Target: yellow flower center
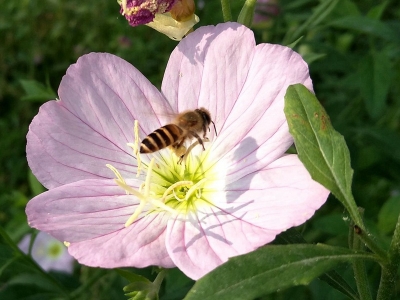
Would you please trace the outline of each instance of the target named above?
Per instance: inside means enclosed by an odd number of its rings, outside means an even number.
[[[194,212],[205,206],[212,206],[215,204],[213,200],[216,192],[220,190],[221,178],[224,178],[220,168],[216,169],[216,164],[211,162],[207,159],[209,151],[207,150],[202,152],[198,155],[193,154],[191,150],[198,144],[194,143],[188,149],[188,151],[183,160],[167,149],[163,149],[163,154],[161,158],[156,155],[152,158],[149,164],[142,163],[138,149],[138,125],[135,121],[135,142],[127,144],[132,147],[138,163],[138,175],[144,167],[146,173],[145,180],[138,189],[129,186],[118,170],[111,165],[105,165],[112,170],[116,176],[115,182],[128,194],[135,196],[140,202],[136,209],[124,224],[126,228],[143,215],[143,210],[147,207],[147,214],[153,213],[166,212],[171,213],[171,215],[186,215],[191,212]]]

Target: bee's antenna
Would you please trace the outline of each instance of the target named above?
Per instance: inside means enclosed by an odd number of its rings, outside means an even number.
[[[217,133],[215,123],[211,120],[212,125],[213,124],[216,136],[217,136]],[[210,132],[210,127],[209,130]]]

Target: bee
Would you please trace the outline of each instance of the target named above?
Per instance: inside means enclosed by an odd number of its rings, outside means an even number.
[[[207,139],[206,135],[211,123],[214,125],[215,132],[217,135],[215,124],[212,120],[209,111],[204,108],[198,108],[200,109],[191,110],[178,114],[173,122],[155,130],[141,141],[140,153],[152,153],[168,147],[179,157],[181,157],[181,161],[186,153],[186,148],[183,143],[188,139],[196,138],[199,144],[205,149],[203,140]],[[199,134],[203,133],[202,139],[199,135]]]

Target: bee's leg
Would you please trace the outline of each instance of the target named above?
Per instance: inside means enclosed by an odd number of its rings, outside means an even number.
[[[192,132],[191,130],[190,134],[196,138],[201,146],[202,146],[203,150],[205,150],[204,142],[203,141],[200,137],[196,132]],[[205,135],[204,138],[206,137]]]
[[[207,126],[203,126],[203,138],[206,138],[207,132]]]
[[[184,144],[185,138],[183,138],[179,140],[171,146],[174,147],[172,148],[178,149],[182,148],[183,144]]]
[[[175,143],[169,146],[169,147],[175,154],[175,155],[179,157],[184,155],[186,152],[186,147],[182,144],[184,144],[185,139],[180,139]]]

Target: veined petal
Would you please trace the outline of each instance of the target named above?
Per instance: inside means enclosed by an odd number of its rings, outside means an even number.
[[[192,279],[196,280],[228,260],[228,258],[253,251],[262,245],[272,240],[278,232],[277,230],[271,230],[262,228],[243,221],[232,214],[220,210],[214,207],[199,211],[185,220],[179,219],[171,220],[168,224],[166,243],[167,249],[176,266]]]
[[[237,101],[211,148],[211,154],[220,160],[226,160],[226,165],[229,170],[227,184],[248,174],[261,169],[281,156],[293,142],[292,138],[289,133],[287,122],[283,111],[284,105],[284,96],[289,85],[297,83],[302,83],[312,90],[312,84],[308,71],[308,67],[300,55],[288,48],[280,45],[263,44],[257,46],[247,80]]]
[[[131,176],[136,172],[132,168],[137,164],[131,154],[133,150],[126,144],[133,141],[133,125],[135,119],[139,120],[141,136],[144,136],[165,122],[164,118],[171,110],[169,105],[155,87],[134,67],[122,59],[110,54],[100,53],[91,53],[80,58],[77,63],[71,66],[62,80],[59,90],[60,100],[47,103],[41,107],[39,113],[32,122],[27,137],[27,154],[28,162],[34,174],[45,187],[50,188],[83,179],[108,178],[106,174],[113,175],[105,168],[105,163],[110,163],[120,168],[122,176]]]
[[[218,129],[229,113],[238,96],[245,81],[252,57],[255,45],[253,33],[245,27],[236,23],[225,23],[214,26],[207,26],[199,28],[184,38],[174,50],[171,55],[163,78],[162,91],[175,111],[179,112],[189,109],[194,109],[203,106],[209,110]]]
[[[215,204],[222,210],[229,212],[244,221],[266,229],[272,230],[283,231],[291,227],[300,225],[310,218],[315,212],[326,200],[329,194],[328,190],[318,183],[311,179],[309,174],[296,155],[287,155],[278,159],[260,171],[252,173],[226,186],[226,199],[218,198],[222,200]]]
[[[125,228],[125,223],[138,206],[139,202],[134,196],[125,194],[124,190],[117,186],[113,180],[84,180],[55,188],[36,197],[29,202],[26,209],[29,225],[40,230],[47,232],[61,241],[69,242],[69,252],[81,263],[92,266],[108,268],[127,266],[142,267],[152,265],[158,265],[166,267],[174,266],[165,248],[165,231],[168,218],[163,214],[153,214],[144,209],[141,218],[131,225]],[[137,188],[140,183],[136,180],[128,180],[127,184]]]

